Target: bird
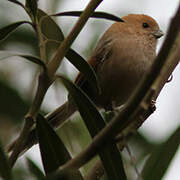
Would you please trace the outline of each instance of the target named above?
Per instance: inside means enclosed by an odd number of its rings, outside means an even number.
[[[96,46],[89,60],[88,61],[89,65],[93,68],[97,76],[100,85],[101,93],[93,90],[91,85],[82,73],[79,73],[74,83],[84,91],[94,103],[98,108],[102,108],[108,111],[120,106],[126,103],[129,97],[130,97],[142,78],[150,69],[152,64],[156,57],[156,52],[157,42],[160,37],[164,35],[155,19],[147,15],[143,14],[129,14],[129,15],[122,17],[123,22],[116,22],[109,27],[102,36]],[[46,116],[47,121],[55,128],[56,128],[63,124],[73,113],[77,111],[77,108],[75,104],[72,100],[72,98],[68,98],[70,99],[62,105],[53,112]],[[24,147],[23,152],[29,148],[37,142],[35,131],[36,130],[32,130],[28,137],[27,142]],[[9,150],[10,152],[13,148],[14,143],[9,146]]]

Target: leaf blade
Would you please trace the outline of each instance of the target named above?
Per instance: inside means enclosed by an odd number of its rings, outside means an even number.
[[[58,76],[61,80],[70,93],[77,106],[82,117],[86,117],[90,120],[89,121],[85,121],[86,126],[88,127],[92,137],[94,137],[99,131],[101,129],[105,126],[105,124],[102,117],[98,111],[97,110],[94,104],[84,92],[74,84],[64,77],[62,76]],[[95,123],[96,122],[91,121],[92,119],[93,118],[100,121],[98,121],[99,125],[97,127]]]
[[[45,180],[45,177],[43,173],[37,165],[29,158],[27,158],[28,169],[30,170],[31,174],[32,174],[39,180]]]
[[[16,0],[7,0],[18,5],[24,8],[25,9],[24,5],[20,2]]]
[[[19,56],[24,58],[38,65],[42,66],[44,70],[46,70],[46,66],[42,60],[37,57],[29,55],[19,55]]]
[[[43,116],[39,115],[37,119],[36,129],[39,141],[39,144],[41,155],[44,168],[46,174],[52,173],[54,171],[61,165],[63,164],[71,158],[64,145],[55,132],[50,126],[47,121]]]
[[[4,178],[4,180],[11,180],[12,178],[11,170],[9,165],[5,154],[2,147],[1,142],[0,145],[0,176]]]
[[[11,33],[19,27],[20,25],[25,24],[30,24],[31,26],[31,23],[27,21],[18,21],[20,22],[16,22],[6,26],[0,29],[0,42],[8,37],[10,34]]]
[[[46,47],[46,51],[49,57],[50,56],[55,52],[59,46],[60,44],[64,39],[64,35],[62,32],[61,28],[56,24],[54,20],[43,11],[39,9],[38,12],[38,17],[40,22],[41,20],[41,29],[44,36],[50,41],[47,41]],[[100,90],[96,74],[92,68],[77,52],[70,48],[66,54],[65,56],[79,71],[83,73],[86,78],[90,83],[93,88],[98,91]],[[53,29],[52,33],[48,31],[48,29]],[[51,28],[47,28],[47,26],[48,24],[48,27],[51,26]],[[42,21],[41,18],[44,18]]]
[[[44,70],[46,70],[46,66],[42,60],[37,57],[30,55],[22,54],[18,54],[12,53],[8,51],[0,51],[0,60],[3,60],[9,58],[9,57],[18,56],[27,60],[43,67]]]
[[[77,52],[70,48],[67,53],[66,56],[67,59],[85,76],[86,80],[90,83],[92,88],[93,88],[98,92],[100,92],[100,89],[98,80],[95,72],[91,66],[87,63],[88,62],[84,60],[82,56],[80,56]]]
[[[56,42],[62,42],[64,39],[64,35],[61,29],[56,23],[50,16],[40,9],[38,9],[37,14],[37,16],[39,23],[42,35],[43,36],[45,41],[46,41],[45,47],[46,51],[47,59],[51,59],[51,58],[59,46],[60,45]],[[49,28],[50,27],[52,28]]]
[[[61,29],[60,28],[52,18],[42,10],[40,9],[38,9],[37,17],[39,21],[41,24],[41,29],[42,33],[46,36],[46,38],[51,40],[62,41],[64,39],[64,35]],[[52,29],[53,27],[53,32],[49,31],[49,29]],[[49,28],[50,27],[52,28]]]
[[[94,18],[98,18],[110,20],[120,22],[124,22],[122,19],[114,15],[104,12],[93,12],[93,14],[89,17]],[[83,11],[66,11],[68,12],[63,12],[50,15],[52,16],[74,16],[79,17]]]
[[[26,0],[25,2],[25,6],[29,11],[31,15],[35,18],[37,13],[38,3],[37,5],[37,0],[32,0],[34,1],[30,0]]]
[[[93,102],[87,97],[85,93],[81,90],[74,84],[62,76],[59,76],[61,79],[63,83],[70,93],[73,99],[76,104],[83,119],[92,137],[93,137],[98,134],[98,133],[105,125],[105,123],[101,115],[96,108]],[[99,152],[100,157],[103,163],[105,169],[109,178],[114,180],[118,180],[121,179],[126,180],[126,177],[120,153],[119,152],[115,143],[114,144],[112,139],[111,143],[112,142],[108,147],[104,147],[104,149],[103,150]]]
[[[147,161],[143,169],[142,174],[143,178],[147,180],[154,179],[152,180],[157,180],[162,179],[169,166],[169,165],[177,150],[179,145],[180,129],[180,127],[167,139],[168,140],[156,148],[155,149]],[[153,172],[152,170],[153,168]]]

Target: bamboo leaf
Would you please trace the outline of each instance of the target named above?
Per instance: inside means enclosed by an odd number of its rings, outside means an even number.
[[[0,176],[5,180],[10,180],[12,179],[11,170],[9,165],[5,154],[2,147],[1,142],[0,144]]]
[[[51,174],[48,176],[47,177],[48,180],[83,180],[83,177],[81,176],[80,175],[78,171],[79,170],[70,169],[68,170],[62,171],[52,174]]]
[[[12,53],[8,51],[0,51],[0,60],[2,60],[6,59],[10,57],[17,56],[21,57],[27,60],[43,67],[44,70],[46,70],[46,66],[42,60],[37,57],[29,55],[19,54]]]
[[[105,123],[101,115],[94,104],[84,92],[74,84],[62,76],[57,76],[61,78],[61,80],[70,93],[73,99],[76,104],[83,119],[92,137],[93,137],[98,134],[98,133],[105,125]],[[122,161],[121,156],[118,149],[117,148],[115,142],[114,144],[112,140],[110,145],[103,148],[103,150],[99,152],[100,157],[102,161],[107,174],[110,180],[111,179],[116,180],[123,179],[121,180],[126,180],[126,176],[124,170]]]
[[[36,17],[37,11],[37,6],[38,8],[37,1],[39,0],[26,0],[25,7],[31,12],[29,13],[33,15],[33,17]]]
[[[66,55],[66,57],[82,74],[83,72],[83,74],[87,80],[91,85],[97,92],[100,92],[100,89],[97,77],[93,69],[87,62],[87,61],[84,60],[82,56],[81,56],[75,51],[73,49],[69,49]]]
[[[64,36],[61,29],[60,28],[51,17],[46,14],[46,13],[39,9],[38,14],[39,21],[41,21],[41,30],[43,34],[47,39],[46,50],[48,57],[52,57],[50,56],[56,51],[60,44],[64,39]],[[94,71],[91,67],[77,52],[72,49],[69,49],[69,50],[65,56],[79,71],[83,73],[86,78],[95,89],[99,91],[99,89],[100,89],[98,84],[96,75]]]
[[[37,17],[39,21],[41,24],[41,30],[44,35],[48,39],[52,40],[61,41],[64,39],[64,36],[61,29],[60,28],[56,23],[50,16],[40,9],[38,9],[38,15]],[[52,28],[49,28],[50,27]]]
[[[35,176],[37,180],[45,180],[46,179],[43,173],[40,169],[31,159],[27,158],[27,161],[28,167],[32,175],[33,174]]]
[[[10,36],[10,32],[11,33],[19,27],[20,25],[25,24],[30,24],[31,26],[31,23],[27,21],[18,21],[20,22],[16,22],[14,23],[9,25],[2,28],[0,28],[0,41],[1,41],[8,37],[9,34]]]
[[[89,130],[92,137],[93,137],[98,133],[100,129],[102,129],[105,125],[104,121],[102,117],[96,108],[96,107],[92,101],[89,98],[81,89],[64,77],[62,76],[58,76],[61,80],[70,93],[79,110],[80,113],[85,122],[85,123]]]
[[[100,153],[100,157],[103,163],[103,165],[105,169],[109,180],[111,180],[111,177],[114,180],[127,180],[126,174],[124,168],[122,158],[120,153],[115,143],[111,143],[113,144],[109,144],[109,146],[105,147],[104,148]]]
[[[142,173],[143,179],[150,180],[157,180],[162,179],[166,172],[175,154],[178,149],[180,142],[179,144],[180,130],[180,126],[168,139],[167,141],[155,148],[153,152],[147,161],[143,169]]]
[[[60,165],[62,165],[70,159],[70,156],[61,140],[60,139],[55,132],[48,123],[46,119],[43,116],[39,115],[37,119],[37,128],[36,128],[39,141],[39,145],[41,153],[41,156],[45,172],[47,173],[45,174],[51,173],[57,169]]]
[[[93,12],[93,14],[89,17],[94,18],[98,18],[110,20],[114,21],[123,22],[124,22],[122,19],[114,15],[104,12]],[[79,17],[83,11],[66,11],[68,12],[63,12],[50,15],[52,16],[74,16]]]
[[[38,9],[37,16],[38,19],[40,23],[41,32],[43,35],[44,39],[47,43],[45,44],[46,48],[46,51],[47,59],[51,59],[52,55],[54,55],[54,54],[59,46],[60,45],[56,42],[62,42],[64,40],[64,36],[61,29],[60,28],[56,23],[50,16],[40,9]]]
[[[19,5],[24,8],[24,5],[20,2],[16,0],[7,0],[9,1],[18,5]]]
[[[23,119],[24,115],[28,110],[29,105],[27,101],[24,100],[21,96],[18,91],[11,87],[4,78],[2,75],[0,78],[0,98],[2,103],[0,103],[0,113],[1,115],[5,115],[11,123],[15,124],[16,123],[20,123]]]
[[[19,55],[19,56],[28,60],[38,65],[42,66],[44,70],[46,70],[46,66],[42,60],[37,57],[29,55]]]

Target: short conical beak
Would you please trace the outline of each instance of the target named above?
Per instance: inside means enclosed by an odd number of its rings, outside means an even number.
[[[155,37],[157,39],[163,36],[164,34],[162,30],[157,30],[153,32],[153,34]]]

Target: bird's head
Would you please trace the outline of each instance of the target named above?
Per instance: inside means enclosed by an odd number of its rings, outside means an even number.
[[[142,32],[140,33],[145,34],[155,38],[156,39],[157,39],[163,36],[165,34],[160,29],[158,24],[152,17],[142,14],[130,14],[126,16],[125,16],[122,18],[125,22],[126,23],[133,25],[137,30],[138,28],[138,32]],[[140,30],[142,31],[139,31]]]

